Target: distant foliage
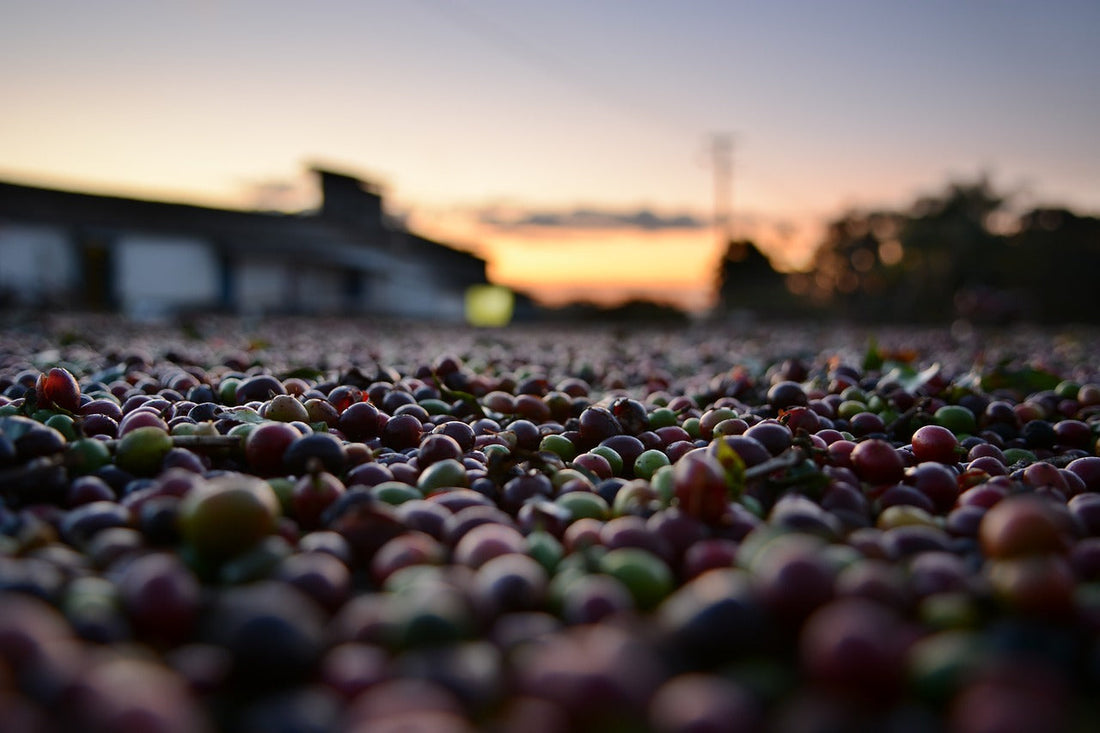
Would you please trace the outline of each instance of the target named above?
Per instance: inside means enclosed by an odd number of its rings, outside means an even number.
[[[1015,218],[1005,212],[1005,200],[984,178],[974,182],[949,184],[941,195],[918,199],[907,211],[849,211],[832,222],[809,271],[792,277],[790,288],[823,312],[858,321],[897,321],[938,324],[962,317],[977,323],[1006,323],[1018,320],[1041,322],[1095,322],[1100,320],[1100,291],[1094,283],[1100,269],[1100,219],[1075,214],[1062,208],[1037,209]]]
[[[786,318],[806,315],[807,304],[793,296],[786,283],[786,277],[774,269],[770,261],[751,240],[732,240],[728,245],[719,267],[716,288],[718,295],[716,310],[717,315],[739,314],[760,318]]]
[[[690,319],[685,311],[675,306],[637,298],[615,306],[603,306],[591,303],[580,303],[546,311],[545,319],[575,322],[596,322],[624,324],[651,324],[656,323],[672,325],[685,324]]]

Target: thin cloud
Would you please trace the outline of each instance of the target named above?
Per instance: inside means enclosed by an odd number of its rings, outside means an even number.
[[[576,229],[589,230],[634,229],[649,231],[672,230],[697,230],[711,226],[709,221],[687,214],[661,215],[645,208],[632,211],[620,211],[589,208],[579,208],[565,211],[539,211],[535,210],[503,213],[495,209],[483,210],[477,219],[483,224],[500,229]]]

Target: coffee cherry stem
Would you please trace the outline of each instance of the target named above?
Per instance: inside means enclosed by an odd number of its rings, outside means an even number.
[[[744,479],[749,480],[765,476],[775,471],[793,467],[803,462],[807,458],[805,453],[800,447],[792,447],[778,456],[744,469]]]

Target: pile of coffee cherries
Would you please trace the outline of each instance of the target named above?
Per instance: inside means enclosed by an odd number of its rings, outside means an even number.
[[[468,731],[1074,731],[1100,726],[1100,360],[1092,333],[1001,332],[957,338],[951,332],[694,326],[679,331],[536,327],[487,330],[341,321],[195,322],[182,329],[79,315],[0,329],[0,728],[21,731],[157,732]]]

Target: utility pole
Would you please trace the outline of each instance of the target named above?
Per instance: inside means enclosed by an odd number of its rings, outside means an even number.
[[[714,174],[714,217],[715,233],[721,248],[724,252],[733,235],[731,211],[732,205],[733,139],[729,133],[717,133],[712,136],[711,145],[711,155]]]

